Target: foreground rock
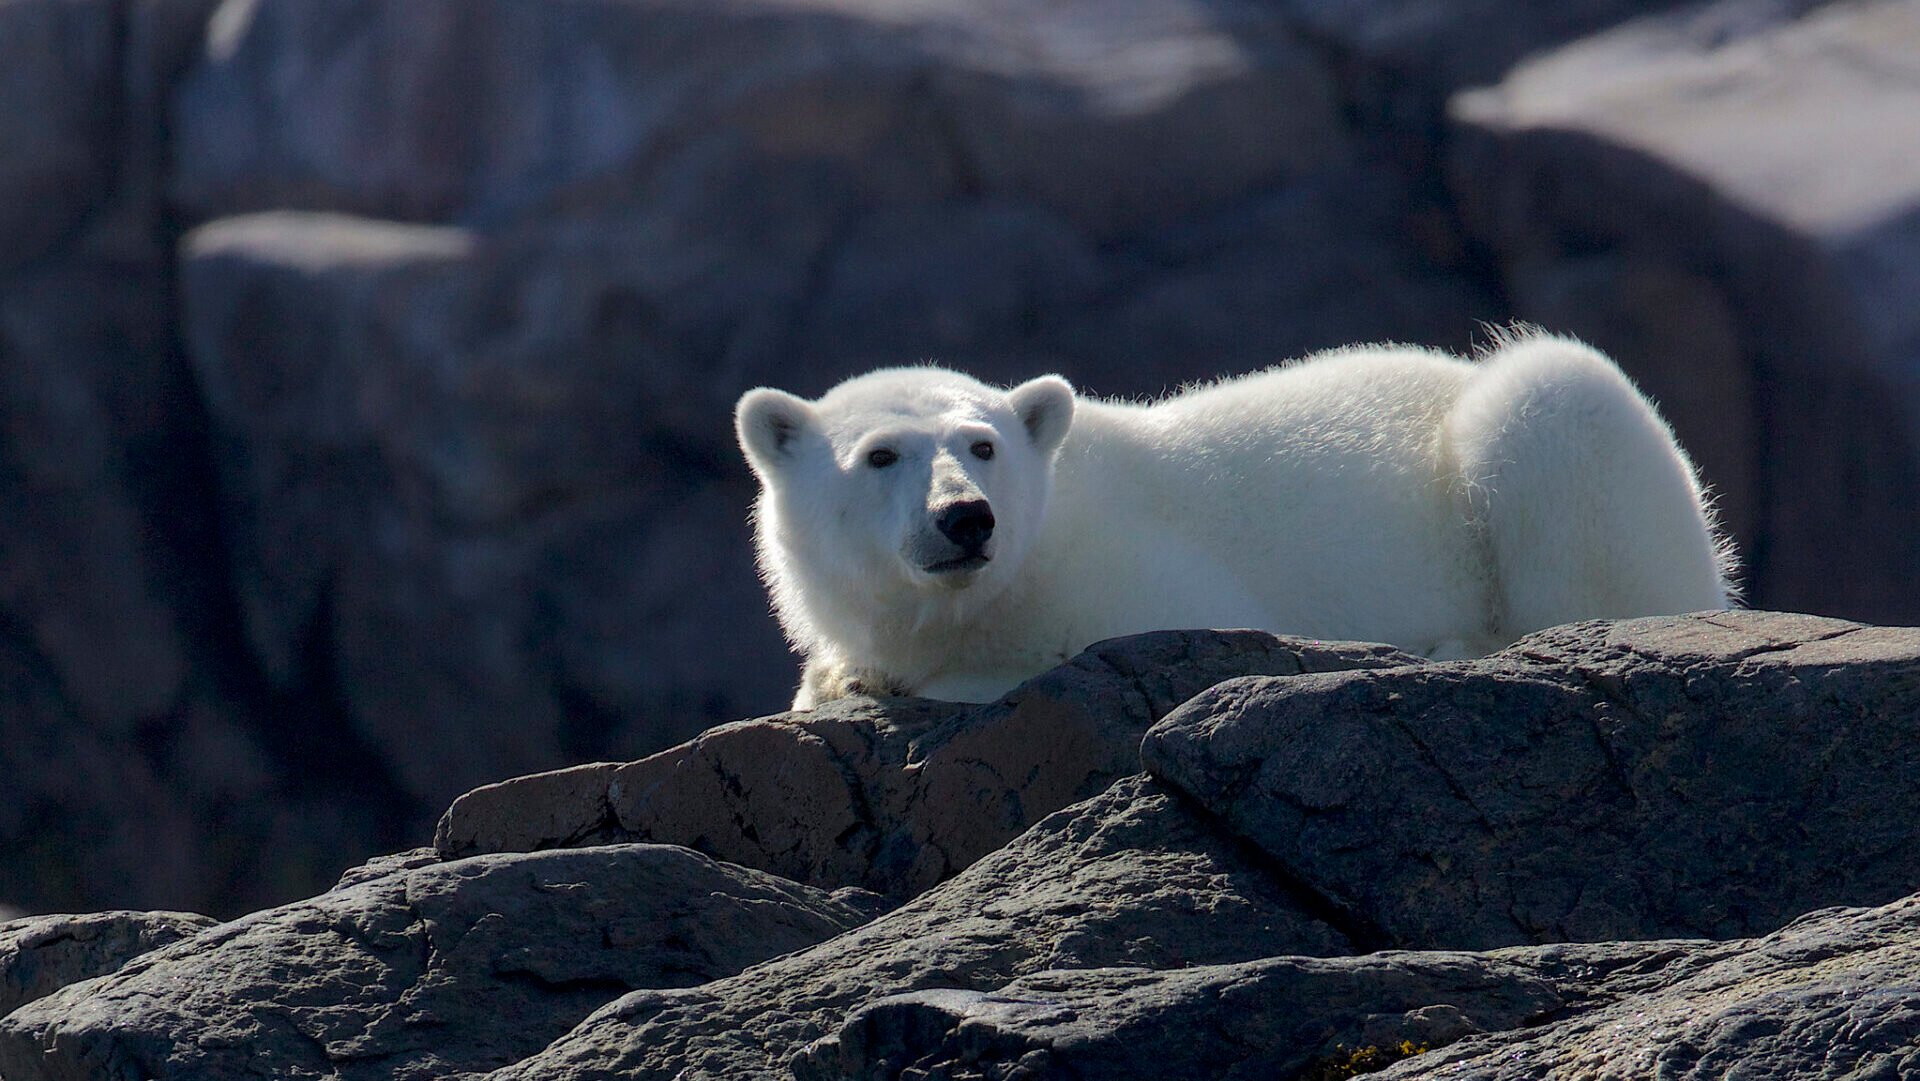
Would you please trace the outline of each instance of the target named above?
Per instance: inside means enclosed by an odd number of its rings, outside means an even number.
[[[847,699],[819,710],[721,726],[682,746],[628,765],[598,764],[510,781],[471,792],[452,804],[435,841],[445,856],[631,839],[680,844],[820,887],[855,886],[910,898],[960,870],[1062,807],[1094,795],[1138,769],[1139,738],[1155,720],[1207,687],[1231,677],[1378,668],[1424,663],[1387,646],[1289,639],[1252,631],[1168,631],[1103,642],[991,704],[973,707],[916,700]]]
[[[1239,961],[1277,954],[1336,955],[1354,948],[1344,935],[1306,910],[1290,890],[1173,797],[1145,778],[1129,778],[1094,799],[1052,815],[1018,839],[886,917],[828,943],[701,987],[630,995],[605,1008],[543,1052],[497,1075],[502,1079],[780,1077],[805,1045],[837,1032],[848,1012],[884,996],[931,988],[991,991],[1020,976],[1056,968],[1095,969],[1119,965],[1165,969]]]
[[[887,998],[854,1013],[836,1036],[813,1045],[794,1067],[805,1079],[904,1077],[934,1081],[1026,1076],[1151,1081],[1164,1078],[1351,1077],[1356,1065],[1402,1060],[1379,1077],[1503,1081],[1565,1076],[1604,1081],[1673,1076],[1785,1079],[1910,1077],[1920,1064],[1920,897],[1881,908],[1821,912],[1763,939],[1737,942],[1642,942],[1521,948],[1484,953],[1391,953],[1321,960],[1288,958],[1170,971],[1115,969],[1037,973],[991,993],[936,991]]]
[[[633,988],[696,985],[836,935],[869,919],[878,909],[853,894],[838,898],[666,846],[618,846],[529,855],[499,856],[399,869],[306,901],[234,921],[177,946],[141,956],[107,979],[71,987],[29,1004],[0,1021],[0,1075],[12,1081],[87,1077],[170,1079],[242,1077],[447,1078],[483,1072],[533,1054],[601,1004]]]
[[[71,984],[112,973],[134,957],[197,934],[216,923],[208,917],[184,913],[103,912],[84,915],[53,915],[0,922],[0,1018],[25,1004]]]
[[[1816,913],[1773,935],[1752,942],[1682,946],[1604,981],[1596,1002],[1553,1024],[1467,1041],[1431,1057],[1421,1056],[1380,1076],[1458,1081],[1504,1081],[1574,1075],[1594,1081],[1630,1081],[1651,1076],[1720,1077],[1775,1081],[1852,1078],[1907,1078],[1920,1073],[1920,896],[1880,908]],[[1527,958],[1529,950],[1492,955],[1503,960]]]
[[[1203,694],[1154,727],[1142,756],[1153,774],[1212,812],[1337,908],[1364,919],[1394,945],[1419,948],[1476,948],[1555,941],[1756,934],[1825,904],[1890,902],[1920,884],[1920,632],[1774,613],[1730,612],[1669,619],[1577,624],[1541,632],[1486,660],[1362,673],[1229,681]]]
[[[0,1020],[0,1074],[12,1081],[241,1078],[745,1079],[1336,1078],[1385,1067],[1396,1077],[1898,1077],[1920,1066],[1920,744],[1920,631],[1758,611],[1556,627],[1482,661],[1428,664],[1381,648],[1315,645],[1244,632],[1171,632],[1105,644],[990,707],[865,699],[820,712],[733,725],[654,760],[525,778],[477,795],[447,828],[562,847],[446,860],[440,848],[406,851],[357,868],[323,896],[217,926],[29,1002]],[[702,843],[815,875],[917,884],[915,868],[954,867],[902,905],[856,888],[830,893],[672,845],[598,844],[643,812]],[[1001,843],[987,840],[1039,806],[1093,783],[1107,786]],[[1152,718],[1144,773],[1105,780]],[[1233,678],[1173,704],[1232,666],[1286,668],[1295,675]],[[993,847],[961,869],[913,853]],[[940,806],[973,824],[941,834]]]

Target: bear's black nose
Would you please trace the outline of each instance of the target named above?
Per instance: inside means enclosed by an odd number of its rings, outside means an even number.
[[[950,504],[937,513],[936,526],[944,536],[970,554],[979,552],[991,536],[995,523],[989,504],[986,500],[972,500]]]

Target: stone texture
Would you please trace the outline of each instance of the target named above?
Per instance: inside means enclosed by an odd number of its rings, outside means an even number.
[[[800,1078],[907,1078],[943,1081],[1022,1077],[1132,1079],[1354,1076],[1356,1065],[1400,1061],[1377,1075],[1383,1079],[1686,1078],[1840,1079],[1909,1076],[1920,1064],[1920,983],[1914,978],[1920,900],[1909,898],[1879,909],[1822,911],[1760,940],[1637,942],[1522,948],[1483,953],[1386,953],[1317,960],[1293,957],[1175,970],[1107,969],[1042,972],[990,992],[939,990],[889,996],[852,1012],[839,1032],[810,1046],[793,1064]]]
[[[1573,1076],[1608,1081],[1656,1076],[1682,1078],[1736,1077],[1767,1081],[1831,1081],[1914,1076],[1920,1064],[1920,899],[1911,897],[1878,909],[1817,912],[1770,936],[1749,942],[1678,949],[1655,977],[1637,975],[1630,993],[1599,996],[1598,1005],[1547,1025],[1465,1041],[1431,1056],[1420,1056],[1381,1074],[1380,1078],[1428,1078],[1454,1081]]]
[[[1920,632],[1773,613],[1731,612],[1663,619],[1577,624],[1538,633],[1485,660],[1360,673],[1228,681],[1198,696],[1148,732],[1141,756],[1153,774],[1215,813],[1331,906],[1363,920],[1388,944],[1422,948],[1482,948],[1523,943],[1641,937],[1727,937],[1765,932],[1821,904],[1885,902],[1905,894],[1920,875],[1914,823],[1920,820],[1920,757],[1911,730],[1920,709]]]
[[[165,913],[38,918],[0,928],[0,988],[37,980],[35,999],[0,1017],[0,1073],[13,1081],[248,1077],[587,1079],[776,1077],[941,1079],[1346,1077],[1384,1067],[1383,1077],[1900,1077],[1920,1066],[1920,897],[1909,894],[1919,768],[1903,734],[1920,711],[1920,631],[1780,613],[1734,612],[1554,628],[1483,661],[1428,663],[1375,647],[1305,643],[1246,632],[1169,632],[1106,643],[989,707],[869,699],[717,729],[708,740],[636,764],[603,763],[501,784],[447,819],[468,829],[565,847],[446,860],[437,849],[407,849],[351,870],[326,894],[217,926],[181,916],[184,942],[141,939]],[[700,842],[854,876],[883,865],[832,854],[813,833],[860,823],[912,839],[928,807],[985,820],[1102,776],[1106,746],[1131,744],[1159,715],[1140,754],[1149,768],[1048,816],[902,904],[857,887],[828,892],[667,844],[592,844],[623,828],[619,777],[693,798],[743,777],[734,803],[708,807]],[[959,780],[902,803],[917,771]],[[1294,674],[1212,680],[1233,666],[1279,668]],[[1879,908],[1821,908],[1859,899],[1895,899]]]
[[[109,911],[82,915],[53,915],[0,921],[0,1018],[26,1004],[72,984],[110,974],[135,957],[197,934],[216,923],[211,918],[187,913]]]
[[[1909,493],[1920,483],[1920,318],[1904,300],[1920,277],[1920,169],[1902,149],[1920,139],[1920,17],[1908,3],[1773,4],[1720,0],[1680,6],[1531,57],[1497,84],[1456,96],[1448,172],[1466,229],[1496,257],[1514,314],[1586,336],[1615,354],[1658,400],[1724,500],[1748,558],[1751,601],[1768,607],[1839,614],[1876,622],[1912,622],[1920,612],[1920,518]]]
[[[995,703],[973,707],[919,700],[849,699],[813,711],[720,726],[681,746],[628,765],[594,764],[485,787],[456,800],[442,821],[435,844],[448,856],[625,839],[685,844],[727,860],[819,886],[855,885],[904,898],[916,895],[1008,841],[1057,809],[1090,797],[1138,768],[1138,740],[1150,725],[1189,697],[1224,679],[1258,673],[1274,675],[1423,663],[1390,647],[1288,639],[1251,631],[1156,632],[1098,643],[1069,663],[1030,681]]]
[[[1018,979],[993,992],[936,990],[883,998],[851,1013],[839,1033],[810,1045],[792,1063],[800,1081],[909,1077],[931,1081],[1004,1077],[1125,1079],[1297,1077],[1327,1059],[1336,1047],[1448,1043],[1467,1033],[1516,1029],[1567,1004],[1561,992],[1522,966],[1477,955],[1434,952],[1320,960],[1294,957],[1171,970],[1109,968],[1044,972]]]
[[[694,986],[831,937],[870,919],[873,909],[668,846],[616,846],[527,855],[491,856],[396,870],[306,901],[234,921],[170,949],[138,957],[110,977],[57,992],[0,1019],[0,1073],[16,1081],[101,1076],[165,1079],[236,1077],[441,1078],[471,1076],[535,1052],[600,1005],[633,988]]]
[[[1228,963],[1276,954],[1323,955],[1349,952],[1345,936],[1301,908],[1290,890],[1165,791],[1137,776],[1053,816],[944,884],[871,924],[816,947],[700,987],[630,995],[608,1005],[544,1051],[491,1076],[498,1078],[776,1077],[805,1045],[835,1033],[849,1009],[888,995],[928,989],[991,990],[1017,977],[1054,968],[1096,968],[1121,965],[1167,968]]]

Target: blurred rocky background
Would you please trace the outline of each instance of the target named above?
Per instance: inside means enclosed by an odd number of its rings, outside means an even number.
[[[723,720],[778,710],[796,676],[753,573],[745,521],[752,485],[731,444],[731,402],[761,382],[809,394],[876,364],[935,359],[1001,381],[1057,370],[1095,394],[1141,395],[1360,339],[1472,347],[1481,321],[1533,320],[1601,345],[1659,401],[1712,484],[1746,561],[1750,603],[1875,622],[1920,623],[1920,3],[1393,0],[1058,0],[0,0],[0,906],[27,913],[129,906],[232,914],[318,892],[365,856],[423,843],[449,800],[483,782],[584,760],[637,758]]]

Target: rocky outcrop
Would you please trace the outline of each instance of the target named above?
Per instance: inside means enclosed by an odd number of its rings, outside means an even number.
[[[0,1017],[68,985],[112,973],[134,957],[195,935],[216,922],[205,916],[183,913],[104,912],[82,915],[62,915],[0,920]]]
[[[1106,793],[1049,817],[1003,849],[880,920],[816,948],[695,989],[639,993],[616,1000],[539,1054],[499,1074],[500,1081],[554,1077],[744,1077],[777,1076],[811,1043],[836,1033],[849,1011],[888,996],[931,989],[991,990],[1021,976],[1056,968],[1101,969],[1120,965],[1167,969],[1272,955],[1346,953],[1353,947],[1339,931],[1305,910],[1286,888],[1150,780],[1122,780]]]
[[[1920,642],[1912,631],[1769,613],[1734,612],[1681,619],[1574,625],[1538,633],[1487,660],[1365,674],[1230,680],[1196,697],[1149,732],[1141,754],[1153,775],[1207,808],[1336,908],[1362,914],[1392,946],[1464,948],[1635,937],[1735,937],[1762,933],[1823,904],[1884,904],[1913,890],[1920,866],[1906,850],[1920,813],[1920,747],[1912,737],[1920,709]]]
[[[838,934],[872,917],[870,899],[825,894],[671,847],[632,845],[474,859],[397,869],[312,899],[205,930],[186,947],[144,954],[105,980],[68,988],[8,1014],[0,1041],[0,1073],[9,1078],[62,1077],[207,1078],[248,1076],[368,1078],[470,1076],[533,1054],[609,998],[632,988],[701,984]]]
[[[1919,765],[1907,739],[1920,708],[1920,631],[1777,613],[1734,612],[1554,628],[1485,660],[1433,664],[1379,647],[1286,641],[1250,632],[1170,632],[1108,643],[987,707],[874,698],[727,727],[651,759],[524,778],[469,795],[444,820],[440,848],[405,851],[358,868],[327,894],[217,926],[117,913],[94,924],[192,935],[169,946],[150,936],[93,950],[0,1020],[0,1071],[9,1079],[484,1076],[500,1081],[660,1078],[1337,1078],[1382,1069],[1391,1077],[1642,1077],[1657,1071],[1780,1078],[1904,1076],[1920,1035]],[[30,920],[0,928],[0,940],[54,949],[61,926]],[[813,880],[802,882],[655,840],[672,839]],[[1147,772],[1119,777],[1116,748],[1135,744]],[[931,851],[938,835],[948,864],[879,855]],[[973,830],[941,836],[943,807]],[[28,970],[0,949],[0,976]],[[460,855],[489,844],[538,850]]]
[[[1010,840],[1053,811],[1097,794],[1138,768],[1140,739],[1151,724],[1202,689],[1235,676],[1384,668],[1423,662],[1391,647],[1284,639],[1258,632],[1158,632],[1095,645],[1068,664],[1030,681],[995,703],[976,707],[921,701],[842,700],[823,709],[721,726],[684,745],[635,763],[590,765],[481,788],[456,800],[441,823],[435,844],[446,855],[616,841],[654,841],[688,845],[723,859],[827,888],[854,885],[900,897],[914,896]]]

